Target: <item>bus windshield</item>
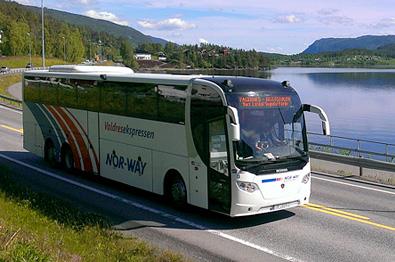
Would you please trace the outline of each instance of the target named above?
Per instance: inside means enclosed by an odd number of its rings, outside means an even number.
[[[294,93],[282,95],[254,92],[250,92],[246,94],[234,93],[228,95],[228,103],[232,106],[238,109],[240,125],[240,134],[241,140],[235,143],[236,162],[243,164],[254,162],[254,163],[265,162],[276,162],[281,160],[298,158],[306,156],[307,144],[305,138],[305,124],[303,115],[300,112],[302,106],[299,97]]]

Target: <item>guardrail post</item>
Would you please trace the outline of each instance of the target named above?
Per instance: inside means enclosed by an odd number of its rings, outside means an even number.
[[[385,144],[385,150],[386,158],[385,156],[386,162],[388,162],[388,158],[389,160],[388,155],[388,144]]]

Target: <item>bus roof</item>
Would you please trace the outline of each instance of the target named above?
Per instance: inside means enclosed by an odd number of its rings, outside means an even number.
[[[276,81],[258,78],[235,76],[221,76],[199,75],[178,75],[172,74],[140,73],[136,73],[130,68],[118,66],[101,66],[79,65],[58,65],[56,66],[52,66],[46,70],[33,70],[24,72],[24,76],[43,77],[57,77],[81,79],[92,80],[103,80],[125,82],[155,83],[159,82],[163,84],[182,85],[188,85],[192,79],[203,79],[217,84],[225,93],[232,92],[259,91],[259,90],[279,92],[294,92],[296,91],[285,82],[281,83]]]
[[[207,75],[181,75],[167,74],[145,73],[135,73],[131,68],[116,66],[100,66],[78,65],[58,65],[56,66],[52,66],[48,69],[44,70],[32,70],[23,72],[25,76],[40,77],[58,77],[93,80],[104,80],[126,82],[151,82],[160,81],[164,83],[186,85],[193,79],[207,77]]]

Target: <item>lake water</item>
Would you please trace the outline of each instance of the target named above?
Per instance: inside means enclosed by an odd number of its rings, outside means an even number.
[[[223,75],[240,75],[264,78],[280,81],[288,80],[293,88],[297,90],[303,103],[318,105],[326,111],[331,123],[331,134],[335,136],[369,140],[391,144],[395,144],[395,69],[334,68],[319,68],[281,67],[268,72],[248,71],[212,70],[191,72],[196,74]],[[306,113],[308,131],[312,132],[321,133],[321,122],[316,115]],[[379,152],[388,152],[395,155],[395,146],[387,147],[369,143],[361,143],[361,149]],[[340,139],[334,139],[334,145],[356,148],[356,142],[350,142]],[[328,139],[317,136],[309,136],[310,142],[328,143]],[[191,73],[190,71],[182,72],[180,73]]]
[[[330,119],[332,135],[371,140],[395,144],[395,70],[365,69],[341,68],[278,68],[271,71],[268,78],[279,81],[288,80],[300,95],[302,102],[321,106],[326,112]],[[315,115],[306,115],[308,130],[316,132],[320,130],[320,122]]]

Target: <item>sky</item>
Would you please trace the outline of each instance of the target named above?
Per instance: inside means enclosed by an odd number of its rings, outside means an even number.
[[[254,49],[258,51],[292,54],[300,53],[316,40],[331,37],[357,37],[363,35],[382,35],[395,34],[395,0],[266,0],[128,0],[70,0],[66,1],[52,0],[44,0],[45,7],[74,13],[111,21],[118,24],[130,26],[146,34],[165,39],[180,44],[189,44],[210,43],[245,49]],[[40,6],[41,0],[16,0],[22,4]]]

